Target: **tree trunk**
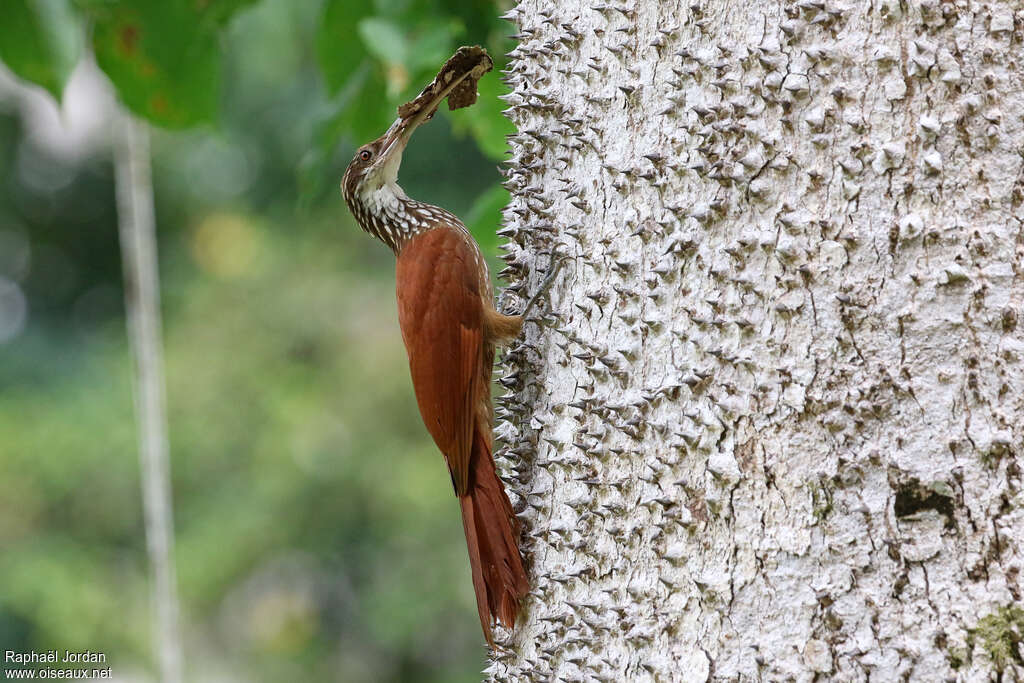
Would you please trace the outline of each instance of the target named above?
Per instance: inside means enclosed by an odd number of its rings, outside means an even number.
[[[1013,3],[924,0],[705,1],[686,3],[620,0],[523,0],[510,15],[520,28],[509,71],[511,116],[519,131],[512,141],[507,259],[513,290],[528,296],[543,278],[553,249],[570,255],[520,347],[508,351],[500,430],[512,490],[519,492],[533,593],[488,670],[494,680],[922,680],[1023,680],[1024,452],[1024,14]]]

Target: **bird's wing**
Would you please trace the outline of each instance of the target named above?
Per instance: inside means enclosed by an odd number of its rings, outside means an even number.
[[[483,306],[480,289],[480,279],[475,250],[459,229],[437,228],[416,236],[402,248],[397,260],[396,283],[400,327],[407,350],[414,389],[423,421],[447,460],[456,494],[462,496],[468,492],[469,469],[476,415],[475,407],[479,397],[484,348],[483,329]]]

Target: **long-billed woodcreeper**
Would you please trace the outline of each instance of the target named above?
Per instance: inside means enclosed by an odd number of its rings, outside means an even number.
[[[344,175],[341,187],[346,202],[362,229],[384,242],[396,255],[396,288],[400,329],[407,351],[414,389],[422,419],[446,460],[461,509],[479,615],[485,639],[493,648],[492,619],[513,628],[520,602],[529,589],[518,544],[519,524],[497,472],[492,455],[493,410],[490,395],[495,346],[517,336],[523,319],[496,311],[489,273],[479,247],[461,221],[447,210],[408,198],[396,182],[403,151],[416,128],[432,116],[446,96],[452,109],[475,101],[477,80],[492,67],[490,58],[481,48],[461,48],[419,97],[399,109],[399,117],[383,136],[359,148]]]

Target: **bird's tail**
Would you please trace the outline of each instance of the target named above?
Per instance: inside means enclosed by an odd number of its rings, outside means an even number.
[[[501,481],[497,475],[490,449],[482,436],[477,432],[471,459],[469,492],[460,498],[464,530],[466,537],[479,616],[485,637],[490,646],[494,647],[491,626],[493,618],[511,629],[514,625],[521,598],[530,590],[519,549],[519,525]]]

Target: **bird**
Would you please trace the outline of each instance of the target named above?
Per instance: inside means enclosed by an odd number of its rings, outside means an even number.
[[[485,640],[494,649],[493,620],[513,629],[521,602],[530,588],[519,545],[520,525],[493,460],[491,379],[496,348],[517,337],[523,324],[523,315],[507,315],[496,310],[488,267],[479,247],[461,220],[445,209],[409,198],[396,181],[403,153],[415,129],[434,114],[441,102],[450,95],[449,105],[456,109],[455,97],[465,101],[467,87],[475,100],[475,81],[491,68],[490,58],[478,47],[475,69],[449,67],[468,48],[461,48],[417,99],[399,109],[399,117],[381,137],[358,148],[340,183],[344,200],[361,228],[388,246],[396,255],[396,293],[399,325],[406,350],[416,399],[423,422],[445,459],[462,516],[478,613]]]

